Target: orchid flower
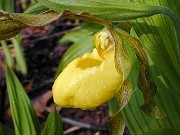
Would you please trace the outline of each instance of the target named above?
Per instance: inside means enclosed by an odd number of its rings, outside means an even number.
[[[110,33],[107,29],[104,29],[94,35],[94,45],[95,47],[91,53],[87,53],[69,63],[67,66],[58,77],[55,81],[53,88],[53,94],[54,102],[58,105],[62,107],[68,108],[70,107],[74,108],[89,109],[91,110],[104,103],[116,95],[120,89],[123,83],[123,79],[122,74],[116,70],[115,63],[115,44],[113,39]]]

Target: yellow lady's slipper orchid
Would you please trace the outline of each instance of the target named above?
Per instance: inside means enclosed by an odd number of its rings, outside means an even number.
[[[118,72],[115,67],[114,57],[115,53],[115,49],[113,40],[107,30],[103,30],[95,35],[94,40],[94,44],[96,48],[90,53],[86,53],[81,57],[76,59],[69,63],[63,71],[58,77],[55,82],[53,86],[53,94],[54,102],[58,105],[62,107],[68,108],[70,107],[74,108],[89,109],[93,109],[98,106],[104,103],[110,99],[118,92],[122,85],[123,81],[122,74]]]

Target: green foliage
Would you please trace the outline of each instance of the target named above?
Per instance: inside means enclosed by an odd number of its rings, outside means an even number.
[[[110,22],[119,22],[125,20],[131,20],[139,18],[152,16],[156,14],[163,14],[169,16],[173,23],[176,30],[176,36],[175,36],[178,43],[176,46],[176,49],[179,49],[178,44],[180,44],[180,37],[179,39],[180,33],[180,25],[179,21],[177,17],[174,13],[173,11],[166,7],[147,4],[148,2],[144,4],[140,3],[127,2],[127,0],[110,0],[112,1],[104,0],[91,0],[87,1],[75,0],[67,0],[69,1],[63,0],[49,0],[43,1],[45,0],[39,0],[43,5],[49,8],[58,12],[63,12],[67,10],[69,10],[76,13],[77,14],[84,13],[88,13],[98,18],[98,19],[102,19],[107,21]],[[180,53],[178,50],[178,55],[180,58]],[[85,19],[89,18],[87,16],[83,18]],[[91,20],[92,22],[92,17]]]
[[[12,114],[15,130],[15,135],[53,135],[63,135],[62,121],[59,115],[56,111],[56,108],[54,107],[53,111],[50,113],[42,133],[41,132],[40,124],[38,119],[36,115],[30,100],[28,97],[21,84],[14,73],[13,72],[10,68],[11,67],[7,66],[6,71],[6,80],[8,92]],[[5,130],[2,129],[8,129],[6,128],[0,124],[0,133],[2,132],[3,134],[7,135],[11,133],[13,134],[14,133],[10,130],[5,131]]]
[[[15,10],[14,11],[15,7],[15,0],[0,0],[0,9],[8,12],[14,12]]]
[[[10,104],[15,130],[16,135],[20,135],[24,134],[29,135],[36,135],[40,134],[40,126],[39,121],[34,111],[31,103],[28,97],[21,84],[14,73],[13,72],[9,67],[10,66],[7,66],[6,71],[6,81],[8,92]]]
[[[175,90],[180,91],[179,83],[180,73],[180,62],[179,60],[180,56],[178,56],[179,48],[177,45],[179,46],[176,41],[174,30],[174,27],[170,21],[166,16],[159,15],[151,17],[140,19],[139,20],[134,22],[133,25],[133,29],[134,27],[135,31],[140,39],[146,50],[156,65],[160,68],[164,75],[163,75],[166,82],[169,86],[170,87]],[[158,5],[169,6],[166,4],[166,0],[163,0],[161,3],[157,0],[153,2],[149,1],[152,3],[150,4]],[[179,7],[180,3],[177,3],[173,2],[175,6]],[[140,1],[136,0],[136,3]],[[180,35],[178,35],[179,39]]]
[[[5,54],[6,59],[6,63],[11,67],[13,66],[14,61],[10,51],[6,42],[7,41],[0,41],[1,44],[4,52]]]
[[[27,9],[26,9],[24,13],[31,14],[35,14],[40,13],[44,11],[47,11],[49,9],[41,4],[42,3],[36,2],[38,3],[35,3],[32,5]]]
[[[22,44],[21,45],[22,41],[22,38],[20,34],[16,35],[15,37],[11,39],[14,47],[14,50],[16,55],[15,59],[16,57],[17,69],[19,70],[23,73],[22,74],[26,75],[27,73],[27,67],[23,51]]]
[[[119,103],[118,105],[117,101],[115,97],[113,98],[112,99],[108,101],[108,105],[109,109],[108,107],[108,113],[111,118],[117,111],[118,113],[119,107]]]
[[[54,107],[53,111],[50,113],[48,117],[44,128],[41,134],[42,135],[63,135],[62,121],[59,115],[56,111],[56,107]]]
[[[168,129],[177,130],[180,124],[179,121],[180,116],[179,115],[179,100],[178,100],[180,95],[174,90],[169,88],[167,84],[165,83],[163,78],[162,75],[163,74],[159,69],[158,67],[153,64],[155,63],[151,63],[150,69],[151,71],[151,75],[158,89],[157,93],[155,97],[155,101],[158,105],[159,107],[163,109],[167,116],[167,121],[166,119],[162,120],[156,120],[151,118],[144,114],[140,111],[140,107],[143,103],[144,102],[142,93],[139,90],[137,86],[136,79],[137,81],[137,70],[138,66],[137,62],[138,61],[133,58],[132,59],[134,62],[133,67],[129,76],[129,80],[133,83],[133,93],[130,101],[127,106],[123,109],[123,114],[125,118],[125,120],[132,134],[139,135],[143,135],[147,133],[155,132],[156,130],[158,131],[164,129],[163,133],[164,132],[168,131]]]
[[[94,33],[102,29],[104,27],[101,25],[96,25],[91,23],[87,23],[84,25],[78,30],[71,32],[68,33],[63,36],[64,37],[60,39],[60,44],[64,44],[72,42],[74,43],[80,41],[82,39],[87,38],[85,37],[94,35]]]
[[[148,132],[150,133],[146,133],[143,135],[171,135],[169,134],[174,135],[179,135],[180,133],[180,131],[173,129],[157,129],[159,130]]]
[[[106,0],[90,0],[86,1],[76,0],[49,0],[43,1],[45,0],[39,0],[42,4],[58,12],[61,12],[65,10],[68,10],[76,12],[76,13],[87,12],[99,18],[112,22],[118,22],[121,20],[130,20],[135,19],[140,17],[151,16],[155,14],[161,13],[161,7],[144,4],[128,3],[124,1],[123,3],[118,0],[110,0],[112,1]]]
[[[134,51],[137,57],[139,64],[139,70],[137,82],[138,88],[142,91],[144,99],[144,105],[140,107],[144,112],[150,116],[155,118],[158,119],[162,119],[164,116],[163,112],[162,112],[154,101],[153,99],[156,93],[157,89],[156,85],[155,85],[150,77],[149,70],[148,62],[146,53],[141,43],[137,39],[132,37],[126,32],[122,30],[119,30],[117,26],[117,31],[122,37],[129,45]]]
[[[167,120],[165,122],[156,120],[149,118],[140,111],[139,108],[144,102],[141,94],[137,87],[137,82],[136,84],[137,76],[137,61],[133,53],[130,49],[128,51],[134,64],[130,74],[129,78],[133,84],[134,88],[134,92],[130,101],[123,111],[123,114],[130,130],[131,130],[131,133],[140,135],[149,134],[166,134],[170,133],[179,134],[179,128],[180,122],[179,124],[180,119],[179,110],[180,106],[179,105],[179,100],[180,94],[176,91],[180,91],[179,78],[179,71],[178,56],[176,55],[179,51],[176,46],[176,41],[173,27],[171,23],[167,17],[160,15],[147,18],[139,19],[133,23],[134,29],[144,46],[146,51],[149,55],[149,61],[151,73],[151,77],[152,77],[158,89],[155,99],[156,103],[163,109],[167,116]],[[172,2],[170,7],[178,7],[179,2]],[[152,4],[161,4],[157,0],[155,1],[148,1]],[[164,6],[168,6],[165,0],[161,2]],[[178,13],[177,11],[174,12]],[[136,36],[135,34],[132,35]]]

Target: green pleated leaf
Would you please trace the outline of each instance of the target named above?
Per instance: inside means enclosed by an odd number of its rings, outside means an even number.
[[[127,105],[123,110],[123,115],[128,126],[132,134],[137,135],[143,135],[146,133],[157,132],[155,131],[161,129],[165,130],[170,129],[174,130],[178,130],[179,129],[180,121],[180,113],[179,115],[180,102],[179,100],[180,94],[171,87],[167,87],[171,84],[167,84],[164,79],[164,74],[157,65],[154,64],[151,59],[148,59],[149,61],[152,80],[154,81],[158,89],[154,99],[157,104],[166,114],[167,118],[163,120],[156,120],[152,118],[149,117],[140,111],[140,107],[144,102],[143,96],[137,86],[137,85],[138,63],[135,55],[131,48],[129,48],[126,44],[126,48],[128,55],[133,63],[132,64],[132,69],[129,76],[129,80],[133,83],[133,93],[130,101]]]
[[[111,99],[108,101],[108,113],[109,117],[112,117],[117,111],[118,113],[119,107],[119,106],[115,97]]]
[[[7,65],[6,72],[6,83],[8,91],[9,100],[10,102],[10,106],[12,113],[13,120],[14,124],[15,130],[16,135],[39,135],[40,133],[40,124],[35,112],[31,103],[27,95],[18,79],[11,69]]]
[[[121,34],[122,38],[124,38],[126,41],[131,47],[135,52],[136,55],[138,59],[139,65],[139,70],[137,84],[139,89],[142,91],[144,99],[144,105],[140,107],[145,113],[152,117],[157,118],[155,119],[160,119],[164,118],[164,116],[163,112],[162,112],[154,101],[154,97],[156,93],[157,89],[156,85],[155,85],[150,76],[149,69],[148,61],[147,59],[147,55],[141,43],[135,38],[134,38],[131,36],[126,32],[121,29],[116,28],[118,29]]]
[[[123,3],[117,0],[110,1],[104,0],[103,1],[97,0],[82,1],[78,0],[61,1],[59,0],[39,0],[43,5],[47,7],[56,11],[57,12],[49,11],[39,15],[17,14],[19,13],[5,14],[9,16],[8,20],[10,20],[17,23],[17,27],[13,26],[10,30],[12,29],[16,29],[16,31],[11,31],[6,33],[6,34],[11,32],[11,34],[10,35],[2,36],[0,39],[3,39],[12,37],[16,33],[24,28],[31,26],[43,26],[61,17],[62,18],[66,18],[81,19],[95,22],[96,23],[105,24],[103,25],[108,25],[107,21],[112,22],[119,22],[125,20],[129,20],[136,19],[138,18],[151,16],[157,14],[164,14],[169,16],[173,22],[173,23],[176,28],[176,34],[179,35],[180,33],[180,29],[179,22],[175,14],[168,8],[158,6],[154,6],[145,4],[130,3],[124,2]],[[2,30],[7,24],[2,21],[0,21],[3,25]],[[0,35],[4,35],[5,32],[1,32]],[[1,11],[2,17],[5,13]],[[19,26],[23,24],[26,26],[21,27]],[[179,43],[180,42],[180,38],[177,38]],[[6,21],[7,22],[7,18]]]
[[[22,74],[26,75],[27,73],[27,67],[23,51],[22,44],[22,38],[20,34],[17,35],[11,39],[13,44],[16,57],[15,56],[17,65],[17,70],[19,70],[23,73]]]
[[[180,92],[179,77],[180,79],[180,59],[179,52],[180,50],[178,46],[177,48],[177,44],[179,46],[176,41],[176,36],[174,32],[174,27],[170,21],[166,16],[158,15],[157,16],[146,18],[140,19],[137,21],[135,21],[133,26],[137,34],[145,48],[148,53],[156,65],[160,68],[163,73],[164,71],[164,78],[166,82],[171,88]],[[161,2],[157,0],[154,1],[150,0],[149,1],[150,4],[168,6],[167,1],[169,0],[162,0]],[[175,5],[174,6],[174,7],[178,7],[180,6],[180,2],[172,2],[171,4]],[[138,0],[134,0],[134,1],[139,2]],[[179,37],[180,39],[180,35],[176,35]]]
[[[174,31],[174,27],[166,16],[159,15],[155,16],[149,18],[139,19],[133,25],[136,32],[145,48],[146,51],[149,55],[149,61],[152,79],[155,83],[157,87],[157,93],[155,97],[155,101],[163,110],[167,114],[167,119],[164,121],[156,120],[148,117],[141,112],[139,108],[144,102],[142,94],[138,89],[136,83],[138,70],[138,64],[136,59],[131,49],[127,49],[133,62],[133,67],[130,74],[129,79],[133,82],[134,90],[132,97],[130,101],[123,111],[123,115],[128,126],[132,134],[137,135],[143,135],[150,134],[154,135],[175,134],[180,134],[178,133],[180,122],[180,104],[179,100],[180,94],[176,91],[179,91],[180,87],[179,82],[179,72],[178,55],[177,57],[178,51]],[[179,18],[179,11],[180,1],[162,0],[161,1],[155,0],[149,0],[147,1],[143,0],[140,1],[146,3],[152,4],[161,5],[170,7],[175,10],[175,14],[176,12]],[[140,2],[138,0],[133,1]]]
[[[29,14],[37,14],[48,10],[50,8],[45,7],[45,6],[38,2],[34,4],[33,4],[27,9],[24,11],[24,13]]]
[[[66,10],[69,10],[74,12],[78,14],[79,13],[88,13],[96,17],[97,20],[97,18],[105,20],[111,22],[119,22],[125,20],[131,20],[139,18],[152,16],[156,14],[163,14],[169,16],[172,21],[174,26],[176,30],[176,37],[175,37],[177,41],[176,49],[179,49],[180,40],[179,35],[180,37],[180,24],[179,20],[172,10],[166,7],[160,6],[151,5],[150,6],[148,2],[144,3],[146,4],[129,2],[122,0],[110,0],[112,1],[104,0],[90,0],[86,1],[78,0],[39,0],[40,3],[49,8],[58,12],[62,12]],[[180,56],[180,52],[179,50],[177,54],[179,58]],[[85,16],[81,19],[88,19],[87,15],[85,18]]]
[[[72,43],[77,42],[83,39],[83,38],[87,38],[85,37],[92,35],[92,32],[85,29],[81,29],[77,31],[71,33],[71,32],[66,34],[60,41],[60,44]]]
[[[143,4],[131,3],[123,2],[123,3],[118,0],[87,0],[89,1],[75,0],[39,0],[43,5],[48,7],[58,12],[63,12],[61,11],[68,10],[73,11],[77,13],[87,12],[99,18],[113,22],[118,22],[121,20],[126,20],[135,19],[140,17],[151,16],[162,12],[162,8],[164,12],[165,9],[164,8],[156,6]]]
[[[14,12],[15,6],[15,0],[0,0],[0,10],[3,10],[9,12]]]
[[[84,25],[78,30],[71,32],[68,33],[63,36],[60,40],[60,44],[73,43],[77,42],[88,36],[92,35],[99,30],[103,28],[103,26],[101,25],[96,24],[96,25],[91,23],[87,23]]]
[[[0,135],[15,135],[14,131],[0,123]]]
[[[63,135],[63,128],[62,121],[59,115],[56,110],[56,107],[54,107],[54,108],[51,113],[50,113],[48,117],[44,128],[41,134],[42,135]]]
[[[145,135],[179,135],[180,134],[180,130],[168,129],[158,129],[160,130],[152,131],[148,133],[142,134]]]

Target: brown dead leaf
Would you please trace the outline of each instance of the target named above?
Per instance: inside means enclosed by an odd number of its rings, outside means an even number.
[[[0,79],[1,81],[4,77],[5,79],[5,69],[6,67],[4,62],[0,59]]]
[[[43,115],[43,112],[47,112],[50,113],[53,109],[54,103],[53,103],[49,105],[48,106],[48,102],[52,99],[52,92],[51,90],[47,92],[33,100],[34,104],[33,102],[33,106],[35,110],[37,115],[42,118],[46,118],[47,117]],[[61,107],[56,107],[57,111],[60,111]]]

